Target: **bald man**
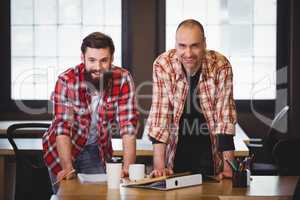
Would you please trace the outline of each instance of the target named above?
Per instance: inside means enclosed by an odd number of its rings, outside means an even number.
[[[192,19],[188,19],[180,23],[177,27],[175,49],[172,49],[162,54],[154,61],[153,68],[153,94],[152,105],[145,129],[146,133],[152,141],[154,149],[154,169],[152,173],[153,176],[161,176],[165,174],[169,174],[188,171],[201,173],[205,175],[216,175],[220,178],[228,177],[232,177],[232,171],[225,159],[231,160],[235,159],[233,153],[235,149],[233,139],[235,132],[236,114],[235,103],[233,97],[233,77],[231,65],[227,58],[218,52],[206,49],[206,41],[203,27],[200,22]]]

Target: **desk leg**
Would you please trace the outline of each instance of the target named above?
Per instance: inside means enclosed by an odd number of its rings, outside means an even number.
[[[5,184],[4,186],[5,178],[5,156],[0,156],[0,200],[4,200],[5,198]]]

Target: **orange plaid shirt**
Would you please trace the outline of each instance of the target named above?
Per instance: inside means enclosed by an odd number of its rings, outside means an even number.
[[[167,144],[166,151],[166,158],[165,163],[168,168],[173,168],[176,149],[178,138],[179,123],[184,107],[185,101],[187,97],[189,85],[185,75],[182,69],[182,65],[176,55],[176,50],[172,49],[162,54],[154,61],[153,68],[153,96],[151,110],[145,128],[145,133],[151,137],[159,141]],[[202,63],[201,75],[198,84],[198,93],[200,101],[200,106],[208,125],[211,140],[214,169],[215,175],[223,170],[223,161],[222,152],[218,151],[218,142],[216,138],[216,134],[222,134],[235,135],[236,114],[235,103],[233,97],[233,78],[232,69],[230,64],[226,57],[217,52],[210,50],[206,50]]]

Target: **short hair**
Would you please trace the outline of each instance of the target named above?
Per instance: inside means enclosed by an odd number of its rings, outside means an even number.
[[[101,48],[109,48],[110,50],[111,55],[113,55],[115,50],[115,49],[112,38],[109,36],[103,33],[99,32],[94,32],[90,34],[83,39],[81,47],[81,51],[84,55],[85,54],[87,47],[100,49]]]
[[[179,29],[179,28],[183,27],[187,27],[191,28],[195,26],[199,28],[201,32],[204,39],[205,39],[205,35],[203,26],[199,21],[192,19],[187,19],[183,21],[178,25],[178,26],[176,30],[176,33]]]

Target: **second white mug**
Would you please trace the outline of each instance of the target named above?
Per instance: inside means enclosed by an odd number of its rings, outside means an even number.
[[[129,177],[130,181],[137,181],[143,179],[144,179],[145,175],[145,165],[143,164],[130,164],[129,167]]]

